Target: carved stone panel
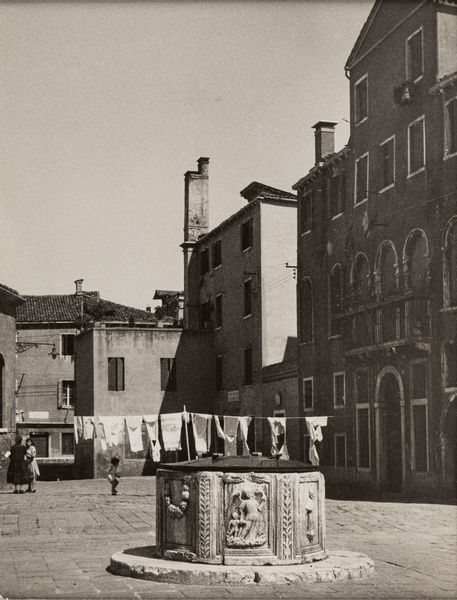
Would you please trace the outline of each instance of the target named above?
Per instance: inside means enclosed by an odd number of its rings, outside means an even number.
[[[313,560],[325,557],[325,506],[324,477],[319,473],[310,473],[300,474],[299,479],[299,507],[298,532],[300,549],[304,560]]]

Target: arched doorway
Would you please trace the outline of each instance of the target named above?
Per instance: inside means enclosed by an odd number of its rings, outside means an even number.
[[[443,485],[446,497],[453,498],[457,498],[457,393],[454,393],[448,400],[443,410],[440,426],[441,442],[441,456]]]
[[[403,416],[403,387],[399,373],[394,368],[385,368],[378,377],[376,396],[377,460],[377,478],[380,489],[391,492],[401,492],[402,488],[404,472],[404,462],[403,441],[404,435]]]

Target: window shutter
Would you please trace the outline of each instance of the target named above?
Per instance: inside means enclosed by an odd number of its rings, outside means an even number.
[[[117,358],[117,390],[124,390],[125,388],[124,373],[124,358]]]
[[[111,391],[115,391],[116,389],[116,359],[112,357],[108,357],[108,390]]]

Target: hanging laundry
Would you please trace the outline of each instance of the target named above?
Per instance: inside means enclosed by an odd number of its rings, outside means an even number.
[[[152,458],[153,462],[160,462],[161,460],[161,446],[159,440],[154,440],[156,441],[151,441],[152,453]]]
[[[126,416],[125,419],[131,452],[142,452],[144,448],[143,449],[142,430],[142,423],[143,419],[142,416]]]
[[[74,430],[75,442],[78,443],[79,439],[83,439],[83,417],[79,416],[75,416],[74,419]]]
[[[193,413],[191,415],[192,427],[196,452],[200,455],[209,452],[211,440],[211,427],[212,415],[209,414]]]
[[[288,451],[287,444],[285,441],[280,451],[280,455],[279,459],[282,460],[290,460],[290,457]]]
[[[224,433],[225,437],[224,448],[224,454],[228,456],[237,456],[237,435],[239,424],[238,417],[234,416],[224,416]]]
[[[309,459],[312,465],[319,465],[319,457],[317,451],[315,447],[315,441],[323,441],[322,427],[327,425],[328,417],[306,417],[305,421],[309,434],[310,438],[309,449]]]
[[[247,445],[248,428],[252,418],[248,416],[238,417],[237,416],[239,424],[240,434],[243,446],[242,453],[243,456],[250,456],[250,450],[248,444]]]
[[[83,438],[84,440],[93,439],[94,435],[94,417],[84,416],[86,417],[82,417],[83,421]]]
[[[181,434],[183,418],[185,418],[182,412],[180,413],[169,413],[160,415],[163,444],[166,451],[173,451],[181,449]]]
[[[104,424],[100,420],[98,416],[94,417],[93,416],[94,432],[94,437],[98,439],[101,445],[102,451],[106,451],[108,447],[107,441]]]
[[[151,445],[152,460],[155,462],[160,462],[161,458],[160,452],[161,450],[161,446],[159,440],[158,417],[157,413],[152,415],[144,415],[143,419],[145,423],[146,429]]]
[[[104,438],[106,443],[108,447],[117,446],[120,442],[120,436],[124,433],[124,429],[125,417],[121,416],[113,416],[99,416],[98,418],[100,426],[101,426],[99,430],[103,432]]]
[[[271,431],[271,454],[273,457],[281,453],[282,447],[285,443],[286,421],[285,417],[268,417],[267,419],[270,425]],[[284,440],[280,450],[278,446],[278,440],[279,436],[284,436]]]

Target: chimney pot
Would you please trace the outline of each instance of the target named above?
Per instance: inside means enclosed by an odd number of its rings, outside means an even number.
[[[146,306],[146,310],[147,312],[151,312],[151,306],[147,305],[149,306]]]
[[[313,127],[315,130],[315,164],[319,164],[324,158],[335,151],[334,134],[335,127],[338,123],[326,121],[318,121]]]
[[[197,162],[198,166],[198,173],[204,175],[208,175],[209,162],[209,158],[207,157],[200,157]]]
[[[78,279],[74,281],[76,288],[76,295],[79,295],[83,293],[82,287],[83,279]]]

